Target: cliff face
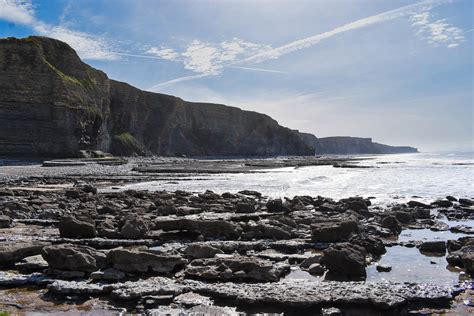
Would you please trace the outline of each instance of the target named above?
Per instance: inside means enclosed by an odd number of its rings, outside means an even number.
[[[41,37],[31,37],[23,39],[8,38],[0,40],[0,155],[54,156],[73,157],[82,149],[96,149],[124,155],[141,154],[174,155],[183,154],[196,156],[297,155],[311,155],[315,151],[300,139],[297,133],[283,127],[266,115],[217,104],[191,103],[172,96],[141,91],[127,84],[111,80],[102,72],[83,63],[72,48],[60,41]]]
[[[131,134],[136,144],[142,144],[142,148],[165,155],[218,156],[243,156],[304,155],[313,154],[313,150],[299,139],[298,135],[292,131],[281,126],[267,115],[241,110],[237,108],[216,104],[186,102],[176,97],[160,94],[141,91],[127,84],[111,80],[111,101],[113,145],[115,149],[123,148],[123,141],[130,141]]]
[[[412,147],[404,146],[391,146],[372,142],[372,138],[344,137],[345,136],[337,137],[333,137],[317,138],[313,135],[305,133],[300,133],[303,140],[309,145],[315,148],[316,154],[384,154],[407,153],[416,153],[417,149]]]
[[[0,39],[0,155],[61,156],[74,156],[79,149],[89,148],[106,149],[109,145],[109,136],[107,132],[107,123],[109,119],[108,102],[108,80],[105,74],[82,63],[74,51],[64,43],[52,39],[31,37],[26,39]]]

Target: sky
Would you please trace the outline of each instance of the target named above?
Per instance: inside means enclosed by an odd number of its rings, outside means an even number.
[[[175,95],[189,101],[221,103],[267,114],[286,127],[314,134],[318,137],[335,136],[371,137],[374,141],[394,145],[410,145],[425,151],[474,149],[474,73],[473,58],[474,0],[256,0],[200,1],[112,0],[0,0],[0,37],[40,35],[59,39],[71,45],[85,62],[106,72],[110,78],[127,82],[144,90]]]

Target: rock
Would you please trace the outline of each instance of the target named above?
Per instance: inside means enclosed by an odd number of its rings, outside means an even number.
[[[474,254],[474,245],[467,245],[456,251],[451,252],[446,258],[446,259],[450,265],[461,267],[465,269],[467,273],[473,274],[472,266],[473,262],[473,258],[472,254]]]
[[[312,241],[317,242],[332,242],[343,241],[348,240],[351,234],[358,232],[358,226],[356,221],[352,220],[340,220],[338,221],[331,221],[325,222],[315,223],[311,225]]]
[[[474,252],[465,252],[467,253],[463,253],[460,257],[462,264],[467,273],[468,273],[472,276],[474,276]]]
[[[0,242],[0,265],[10,265],[23,259],[29,257],[41,254],[43,247],[51,245],[49,242],[27,241],[10,241],[6,242]]]
[[[243,306],[271,306],[275,308],[286,308],[291,305],[292,311],[301,308],[306,308],[314,313],[319,310],[314,306],[334,306],[337,302],[337,306],[348,306],[354,311],[354,315],[365,315],[364,311],[371,310],[375,314],[399,314],[401,309],[409,304],[413,306],[448,306],[453,294],[450,287],[430,284],[421,284],[413,282],[400,283],[387,281],[383,282],[346,282],[332,281],[316,282],[309,280],[298,280],[297,282],[285,281],[273,283],[235,283],[231,282],[217,283],[202,283],[195,281],[188,281],[184,284],[193,287],[193,291],[217,297],[225,301],[231,300],[236,304]],[[148,291],[158,290],[156,286],[149,286]]]
[[[47,260],[46,262],[41,255],[36,255],[34,256],[30,256],[23,259],[15,264],[15,268],[23,273],[29,273],[33,272],[42,271],[49,267],[48,266]]]
[[[344,275],[350,277],[366,277],[366,272],[365,268],[366,260],[366,250],[360,246],[347,243],[339,243],[331,246],[323,251],[323,257],[320,263],[324,264],[329,271],[338,274]]]
[[[410,201],[406,204],[410,207],[414,207],[427,208],[431,208],[431,206],[418,201]]]
[[[202,258],[212,258],[217,254],[223,254],[223,251],[217,248],[213,247],[209,245],[201,244],[192,244],[185,249],[184,254],[195,259]]]
[[[123,238],[130,239],[139,239],[144,237],[148,232],[148,226],[146,222],[137,215],[130,215],[125,218],[122,226],[120,229],[120,233]]]
[[[460,198],[459,201],[460,204],[466,206],[470,206],[474,205],[474,201],[470,199],[464,198]]]
[[[419,247],[420,252],[435,253],[440,253],[444,254],[446,251],[446,243],[443,241],[431,241],[427,242],[423,242]]]
[[[416,208],[412,213],[415,219],[429,219],[431,214],[430,213],[430,209],[422,208]]]
[[[320,263],[322,256],[323,255],[318,254],[310,257],[301,262],[299,266],[300,266],[300,268],[304,270],[309,268],[312,265],[318,263]]]
[[[156,272],[159,273],[170,273],[180,266],[184,265],[187,261],[179,256],[173,255],[161,255],[150,252],[142,251],[135,251],[124,249],[113,249],[107,255],[107,262],[114,268],[123,272],[136,273]]]
[[[173,302],[179,305],[186,306],[184,307],[201,306],[208,306],[213,305],[213,302],[211,298],[192,292],[188,292],[179,295],[174,298]]]
[[[458,225],[450,228],[450,231],[454,233],[455,233],[474,234],[474,228],[471,227],[466,225]]]
[[[92,272],[89,276],[94,280],[117,281],[124,279],[126,276],[124,272],[111,268],[106,268],[108,269]]]
[[[248,203],[238,203],[236,206],[236,212],[239,213],[253,213],[255,212],[255,208],[254,204]]]
[[[457,202],[458,201],[455,197],[451,196],[446,196],[446,200],[453,202]]]
[[[392,269],[393,268],[389,265],[383,264],[377,264],[376,266],[376,270],[379,272],[390,272]]]
[[[12,227],[13,223],[12,219],[8,216],[4,215],[0,215],[0,228],[8,228]]]
[[[73,189],[68,189],[67,191],[66,189],[65,196],[69,199],[75,199],[80,197],[81,193],[79,190]]]
[[[95,187],[90,184],[85,184],[80,187],[80,188],[83,192],[87,193],[91,193],[95,195],[96,195],[98,191],[96,187]]]
[[[281,199],[271,199],[266,203],[266,207],[269,213],[270,212],[283,212],[285,213],[290,211],[290,209],[285,205],[283,203]]]
[[[84,221],[70,216],[63,216],[60,220],[59,224],[59,228],[60,236],[64,238],[79,238],[77,239],[86,238],[93,238],[97,236],[97,232],[95,226],[93,222]]]
[[[244,225],[243,228],[242,239],[248,240],[253,239],[277,239],[275,240],[290,239],[291,237],[291,231],[288,229],[284,229],[283,227],[279,227],[271,225],[260,223],[262,224],[250,225]]]
[[[435,231],[446,231],[450,229],[448,224],[445,223],[441,221],[435,221],[431,227],[430,226],[430,230]]]
[[[395,217],[399,222],[404,224],[408,224],[413,221],[413,216],[409,212],[403,211],[396,211],[395,213]]]
[[[274,282],[278,281],[281,275],[289,270],[289,265],[280,263],[274,264],[270,261],[262,259],[248,257],[235,256],[231,257],[227,257],[207,259],[197,259],[191,262],[185,270],[185,277],[209,280],[228,280],[241,279],[257,281],[267,281]]]
[[[384,244],[381,239],[374,237],[366,235],[356,235],[350,239],[350,243],[358,245],[361,246],[365,248],[367,252],[377,256],[380,256],[387,252]]]
[[[402,228],[400,224],[396,218],[395,217],[390,215],[383,218],[380,223],[383,228],[385,228],[389,229],[392,233],[397,234],[398,234],[401,232]]]
[[[166,231],[173,230],[171,231],[181,230],[189,232],[193,232],[208,237],[222,238],[232,239],[236,239],[240,236],[241,230],[240,226],[225,220],[200,220],[180,218],[178,219],[162,219],[154,221],[155,229],[161,229]]]
[[[435,205],[441,207],[445,207],[447,208],[453,206],[453,203],[451,201],[447,200],[438,200],[432,203],[432,205]]]
[[[42,256],[47,261],[50,268],[58,270],[89,272],[95,271],[105,266],[105,254],[90,247],[70,244],[61,244],[44,247],[42,250]]]
[[[323,275],[325,271],[324,267],[319,264],[320,263],[314,263],[309,267],[307,271],[312,275],[318,275],[316,276]]]

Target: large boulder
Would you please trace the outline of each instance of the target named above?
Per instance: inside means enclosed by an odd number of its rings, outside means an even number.
[[[356,235],[350,239],[350,243],[358,245],[361,246],[365,248],[367,252],[377,256],[384,255],[382,254],[386,253],[386,249],[384,244],[382,240],[378,238],[366,235]]]
[[[63,216],[60,220],[59,224],[59,228],[60,236],[64,238],[93,238],[97,236],[97,231],[95,227],[95,223],[93,222],[83,220],[69,216]]]
[[[426,241],[428,242],[423,242],[419,247],[420,252],[433,253],[445,254],[446,250],[446,242],[444,241]]]
[[[311,225],[312,241],[317,242],[333,242],[344,241],[348,240],[351,235],[358,232],[358,223],[354,220],[334,220],[336,221],[331,221],[315,223]]]
[[[268,211],[269,212],[289,212],[290,210],[284,203],[283,205],[282,199],[272,199],[274,200],[270,200],[266,203],[266,207]]]
[[[400,223],[396,218],[395,216],[391,215],[390,215],[383,218],[382,219],[380,223],[383,228],[389,229],[392,233],[397,234],[399,234],[402,230],[401,224]]]
[[[348,243],[339,243],[331,246],[323,251],[323,257],[320,263],[324,264],[329,271],[338,274],[350,277],[366,277],[366,272],[365,268],[366,262],[366,250],[361,246]]]
[[[148,232],[148,224],[141,218],[135,215],[130,215],[125,218],[122,226],[120,230],[120,233],[123,238],[130,239],[139,239],[145,237]]]
[[[41,250],[46,246],[51,244],[47,242],[29,241],[8,241],[6,242],[0,242],[0,265],[9,265],[19,261],[27,257],[33,256],[41,254]]]
[[[137,250],[137,251],[122,249],[113,249],[107,255],[107,262],[114,268],[123,272],[138,273],[154,272],[161,273],[171,273],[178,267],[184,265],[188,261],[181,257],[174,255],[163,255],[150,252]]]
[[[105,254],[90,247],[70,244],[60,244],[44,247],[42,250],[42,256],[48,263],[49,267],[53,269],[70,271],[91,272],[95,271],[105,266],[105,261],[106,257]]]

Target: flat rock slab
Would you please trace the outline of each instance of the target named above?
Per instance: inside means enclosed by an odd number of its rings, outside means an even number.
[[[450,301],[454,296],[452,288],[428,284],[385,282],[338,282],[334,281],[322,282],[316,282],[308,280],[286,280],[276,283],[235,283],[231,282],[219,283],[209,283],[191,280],[180,281],[162,277],[155,277],[145,280],[105,285],[92,284],[86,281],[57,281],[47,286],[54,293],[62,293],[90,295],[102,295],[110,292],[113,298],[124,300],[137,300],[143,296],[171,294],[176,296],[185,293],[191,292],[217,299],[229,299],[236,303],[251,306],[279,306],[283,308],[305,308],[325,306],[361,306],[372,307],[379,310],[393,309],[407,305],[428,306],[448,306]]]

